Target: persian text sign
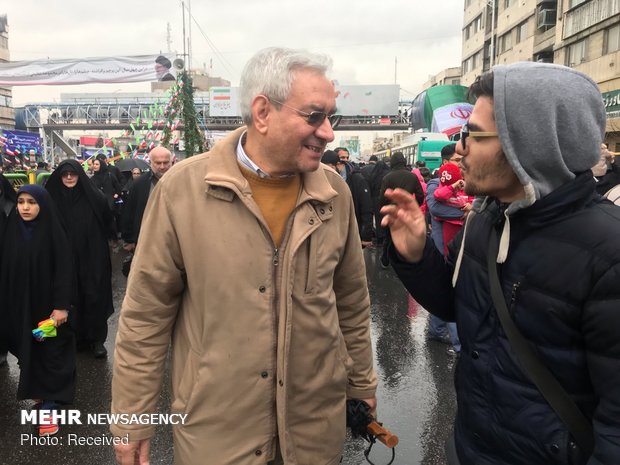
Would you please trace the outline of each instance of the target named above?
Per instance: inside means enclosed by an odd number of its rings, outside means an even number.
[[[235,87],[234,88],[228,87],[210,87],[209,106],[209,115],[213,117],[223,117],[240,116],[238,105],[239,88]]]
[[[23,61],[0,63],[0,85],[7,86],[80,84],[89,83],[120,83],[154,81],[168,81],[176,79],[176,71],[172,65],[174,55],[145,55],[143,56],[91,58]]]
[[[620,89],[609,92],[606,92],[602,94],[603,99],[605,106],[606,111],[608,115],[613,112],[617,112],[620,108]]]

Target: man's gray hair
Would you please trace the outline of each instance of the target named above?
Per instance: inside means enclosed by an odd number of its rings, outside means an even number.
[[[258,95],[263,95],[270,99],[282,102],[286,101],[289,95],[293,80],[297,71],[306,69],[313,70],[325,75],[331,69],[332,63],[331,58],[325,55],[315,54],[302,50],[272,47],[260,50],[248,61],[243,70],[240,82],[240,99],[239,104],[244,124],[250,124],[252,120],[251,106],[254,98]],[[280,104],[274,103],[276,108],[280,108]]]

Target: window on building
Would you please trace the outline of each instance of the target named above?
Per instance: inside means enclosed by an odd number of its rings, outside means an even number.
[[[452,79],[451,82],[452,85],[460,85],[460,79]]]
[[[474,34],[481,30],[482,28],[482,15],[480,15],[472,22],[473,32]]]
[[[510,31],[499,38],[499,49],[500,53],[502,53],[512,48],[512,31]]]
[[[471,6],[472,0],[465,0],[465,8],[469,8],[467,7]]]
[[[469,25],[464,28],[464,39],[467,40],[470,38],[470,27]]]
[[[588,0],[569,0],[569,8],[572,8],[583,3],[587,1]]]
[[[520,43],[521,42],[527,38],[528,30],[528,24],[526,20],[525,22],[524,22],[518,26],[517,25],[516,36],[516,43]]]
[[[8,38],[3,36],[0,36],[0,48],[3,49],[8,49]]]
[[[609,54],[619,50],[620,48],[620,23],[606,30],[604,35],[603,50],[603,55]]]
[[[566,54],[566,65],[572,67],[576,66],[586,61],[587,55],[587,40],[585,39],[578,42],[572,44],[568,46],[568,50]]]
[[[472,66],[472,57],[470,57],[463,62],[463,74],[465,74],[469,72],[473,69]]]
[[[513,2],[511,1],[513,0],[504,0],[504,8],[506,9],[510,7]]]

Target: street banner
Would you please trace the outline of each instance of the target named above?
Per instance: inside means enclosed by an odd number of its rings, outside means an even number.
[[[602,93],[603,100],[605,105],[605,109],[607,114],[620,112],[620,89],[618,89],[613,91]],[[617,115],[614,116],[617,117]]]
[[[337,113],[344,116],[384,116],[397,115],[399,107],[399,95],[400,87],[396,85],[356,85],[342,86],[335,82]],[[210,100],[209,117],[229,117],[240,116],[239,102],[239,87],[210,87]],[[390,118],[385,118],[379,124],[390,124]]]
[[[8,130],[0,130],[0,154],[3,154],[1,164],[7,165],[19,165],[23,164],[27,165],[36,162],[36,156],[41,156],[42,152],[41,139],[38,133],[34,133],[16,130],[12,131]]]
[[[238,105],[239,93],[239,87],[230,88],[232,87],[211,87],[209,93],[209,116],[214,117],[232,117],[241,115]]]
[[[397,85],[340,85],[335,82],[335,87],[337,94],[336,104],[337,104],[337,113],[344,116],[393,116],[398,114],[399,104],[399,97],[400,87]],[[384,119],[380,124],[386,124]]]
[[[152,55],[121,57],[110,57],[24,61],[0,63],[0,86],[55,85],[61,85],[95,83],[123,83],[153,81],[176,81],[176,70],[174,64],[174,54],[167,55]]]

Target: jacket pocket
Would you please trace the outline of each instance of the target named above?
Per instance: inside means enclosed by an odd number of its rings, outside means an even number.
[[[302,244],[296,253],[296,263],[295,267],[296,271],[295,285],[299,290],[303,285],[304,294],[309,295],[315,294],[317,291],[317,258],[318,248],[317,244],[318,240],[314,235],[310,235]]]
[[[317,238],[312,235],[307,239],[308,245],[308,272],[306,281],[305,294],[311,294],[315,292],[317,283],[317,255],[318,251],[317,242]]]

